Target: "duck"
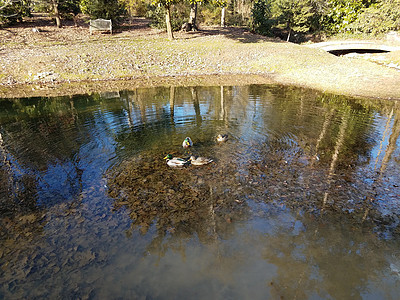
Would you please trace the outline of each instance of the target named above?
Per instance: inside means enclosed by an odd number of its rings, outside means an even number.
[[[226,134],[219,134],[217,137],[217,141],[220,142],[226,142],[228,139],[228,135]]]
[[[173,167],[182,167],[190,163],[191,162],[182,158],[176,157],[174,157],[170,154],[163,158],[166,159],[167,163],[168,166]]]
[[[212,162],[213,162],[213,160],[208,158],[202,157],[198,157],[196,158],[195,156],[191,156],[189,159],[190,163],[193,165],[203,165],[208,164]]]
[[[188,148],[194,145],[193,144],[193,143],[190,137],[186,137],[183,142],[182,144],[183,148]]]

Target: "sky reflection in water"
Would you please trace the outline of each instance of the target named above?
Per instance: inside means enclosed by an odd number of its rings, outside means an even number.
[[[94,299],[127,298],[249,298],[253,299],[278,298],[378,298],[395,299],[400,292],[399,207],[400,183],[400,111],[398,103],[349,99],[291,87],[254,85],[235,87],[165,87],[46,99],[3,99],[0,103],[1,200],[0,213],[0,298],[90,298]],[[184,157],[194,154],[213,158],[216,162],[208,166],[170,169],[162,158],[168,153]],[[185,151],[180,144],[189,135],[196,145]],[[231,139],[220,145],[215,139],[218,133],[228,133]]]

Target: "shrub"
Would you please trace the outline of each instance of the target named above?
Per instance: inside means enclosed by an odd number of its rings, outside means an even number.
[[[177,3],[172,6],[171,15],[171,21],[172,31],[176,31],[180,30],[182,26],[188,19],[190,8],[186,3]],[[149,5],[148,10],[146,14],[146,17],[152,20],[151,26],[157,28],[164,29],[166,28],[165,19],[165,8],[162,6],[157,6]]]
[[[110,19],[114,22],[119,20],[119,17],[125,13],[124,5],[117,0],[81,0],[80,5],[81,10],[83,13],[88,14],[91,18],[95,19],[99,18]]]
[[[384,0],[371,6],[363,11],[355,22],[351,25],[351,29],[355,32],[370,33],[376,35],[387,32],[393,30],[400,30],[400,0]]]
[[[252,10],[252,27],[255,32],[265,35],[269,35],[271,32],[272,21],[271,20],[271,8],[270,1],[266,0],[256,0],[254,3]]]
[[[22,21],[22,18],[26,16],[30,16],[31,13],[30,8],[31,1],[30,0],[8,1],[0,0],[0,23],[7,24],[12,23],[16,21]]]

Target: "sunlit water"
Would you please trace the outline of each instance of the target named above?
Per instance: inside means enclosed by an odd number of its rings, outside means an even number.
[[[4,99],[0,101],[0,193],[0,298],[14,299],[262,299],[398,299],[400,292],[400,107],[399,103],[361,100],[321,94],[313,91],[281,86],[241,86],[237,87],[167,87],[58,98]],[[185,158],[192,154],[213,158],[211,165],[171,169],[163,158],[168,153]],[[181,145],[186,135],[192,138],[194,146],[186,151]],[[230,135],[226,143],[218,143],[215,137],[221,133]]]

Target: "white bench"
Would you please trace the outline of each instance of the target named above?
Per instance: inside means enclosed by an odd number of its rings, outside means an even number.
[[[94,20],[90,20],[89,28],[90,30],[90,34],[94,33],[92,32],[95,31],[110,31],[111,35],[112,33],[112,22],[111,20],[101,19],[98,19]]]

